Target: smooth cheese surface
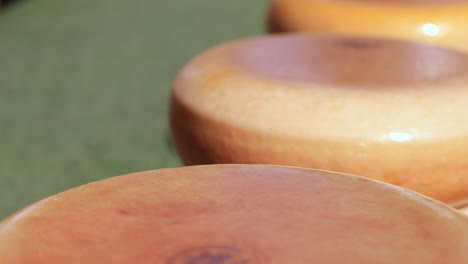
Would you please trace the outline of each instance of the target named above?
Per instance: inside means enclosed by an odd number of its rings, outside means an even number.
[[[345,38],[328,36],[284,35],[271,37],[264,37],[232,42],[213,48],[191,61],[181,72],[175,81],[173,92],[178,100],[200,114],[237,127],[303,138],[365,139],[397,142],[451,139],[468,136],[468,74],[468,55],[428,45],[405,42],[358,38]]]
[[[451,0],[447,1],[433,0],[404,1],[400,0],[312,0],[277,0],[272,2],[268,17],[268,27],[270,32],[306,32],[340,34],[360,36],[370,36],[399,39],[414,40],[439,44],[468,52],[468,33],[465,29],[468,25],[468,18],[466,14],[468,10],[468,2],[461,0]]]
[[[364,176],[405,187],[457,206],[468,203],[468,123],[468,55],[436,46],[412,42],[366,38],[292,34],[245,39],[220,45],[201,54],[186,65],[175,79],[172,93],[171,128],[177,150],[185,164],[235,163],[288,165],[336,171]]]
[[[171,264],[256,263],[260,264],[315,263],[345,264],[398,263],[440,263],[463,264],[468,262],[468,219],[445,205],[404,189],[354,176],[294,168],[245,165],[202,166],[150,171],[117,177],[85,185],[48,198],[25,209],[0,224],[0,262],[10,264],[109,263],[122,264],[139,263],[146,264],[163,263]]]

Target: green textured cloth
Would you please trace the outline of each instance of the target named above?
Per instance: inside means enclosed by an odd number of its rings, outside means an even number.
[[[117,175],[140,171],[180,165],[178,158],[170,148],[167,118],[170,84],[179,69],[197,53],[224,41],[263,33],[267,0],[92,0],[17,0],[7,6],[0,15],[0,219],[5,217],[31,203],[51,195],[79,185]]]

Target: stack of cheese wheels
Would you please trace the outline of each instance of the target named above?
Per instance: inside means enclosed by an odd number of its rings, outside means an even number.
[[[38,202],[0,223],[0,262],[7,264],[100,264],[104,263],[121,264],[269,264],[302,263],[352,264],[396,263],[415,264],[464,264],[468,263],[468,219],[446,205],[405,189],[359,177],[322,171],[283,167],[244,165],[216,165],[187,167],[138,173],[109,179],[79,187]]]
[[[173,84],[171,119],[172,132],[178,152],[185,164],[235,163],[287,165],[344,172],[372,178],[411,189],[458,207],[467,203],[468,194],[468,97],[468,55],[426,44],[363,38],[285,34],[235,41],[215,47],[192,60],[180,73]]]
[[[468,0],[462,0],[277,0],[272,3],[269,16],[269,31],[274,32],[309,32],[343,34],[384,37],[414,40],[436,43],[459,49],[468,52]]]

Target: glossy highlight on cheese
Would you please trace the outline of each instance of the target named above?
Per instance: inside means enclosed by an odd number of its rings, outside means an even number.
[[[185,164],[235,163],[274,164],[315,168],[355,174],[387,182],[417,191],[458,207],[468,201],[468,121],[468,55],[428,44],[367,38],[292,34],[261,37],[230,42],[213,48],[196,57],[184,67],[175,80],[172,94],[171,121],[172,133],[178,152]]]
[[[446,205],[405,189],[355,176],[329,172],[287,167],[246,165],[217,165],[174,168],[135,173],[95,182],[57,194],[28,207],[0,223],[0,262],[11,264],[100,264],[104,263],[121,264],[187,264],[216,263],[222,260],[227,263],[283,264],[288,263],[367,264],[381,263],[386,264],[404,263],[409,264],[465,264],[468,260],[468,219]]]
[[[415,1],[389,0],[288,0],[274,0],[271,4],[268,16],[268,27],[270,32],[305,32],[350,35],[412,40],[438,44],[464,51],[468,51],[468,15],[468,1],[464,0],[420,0]]]

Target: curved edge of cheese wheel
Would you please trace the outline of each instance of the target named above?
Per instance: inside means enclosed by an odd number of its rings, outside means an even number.
[[[234,165],[198,166],[166,169],[129,174],[77,187],[32,205],[0,225],[0,232],[6,239],[0,242],[0,253],[10,264],[27,263],[84,263],[105,263],[111,258],[124,260],[118,263],[135,263],[135,259],[157,261],[173,258],[177,252],[202,245],[228,245],[239,246],[249,252],[249,256],[261,263],[269,263],[262,260],[270,259],[271,263],[287,263],[288,258],[276,251],[289,247],[296,255],[290,259],[300,258],[303,254],[309,259],[314,259],[314,253],[310,253],[310,246],[318,242],[320,250],[336,252],[337,246],[345,256],[355,256],[369,264],[374,257],[388,254],[396,260],[410,260],[404,263],[421,263],[421,259],[440,259],[445,256],[450,263],[458,263],[468,257],[463,247],[464,234],[468,234],[468,220],[457,211],[435,200],[395,186],[347,174],[280,166],[248,165]],[[424,246],[435,252],[415,251],[414,245]],[[402,252],[403,256],[387,251],[385,245]],[[384,245],[376,248],[368,247],[367,243]],[[329,263],[341,263],[345,257],[338,258]],[[180,238],[189,234],[189,240]],[[336,239],[343,244],[330,242]],[[378,206],[379,202],[390,207]],[[428,236],[439,238],[427,240]],[[315,195],[315,199],[306,197]],[[318,258],[328,253],[321,253]]]
[[[189,63],[180,73],[174,82],[172,94],[171,125],[178,152],[186,164],[229,163],[258,163],[299,166],[346,172],[374,178],[416,190],[459,206],[468,187],[468,178],[464,176],[465,160],[460,158],[466,156],[468,141],[467,127],[460,127],[465,117],[446,113],[464,113],[468,108],[466,87],[468,82],[463,74],[463,80],[459,80],[460,75],[452,76],[446,81],[423,83],[422,87],[410,85],[394,85],[369,89],[358,86],[331,86],[313,81],[296,82],[294,78],[273,77],[269,72],[277,69],[268,65],[283,65],[280,73],[299,72],[294,63],[284,63],[306,58],[301,67],[310,67],[310,58],[301,53],[290,57],[278,54],[278,50],[286,49],[296,42],[309,47],[313,41],[322,41],[331,49],[329,53],[334,55],[332,36],[313,36],[305,34],[284,34],[275,36],[246,39],[223,44],[203,53]],[[463,53],[447,50],[434,45],[412,43],[404,56],[388,56],[410,60],[420,51],[418,63],[425,61],[431,65],[440,64],[438,69],[450,69],[445,53],[452,54],[454,58],[462,57]],[[239,62],[239,52],[245,54],[245,48],[257,42],[254,54],[255,63],[269,66],[262,73],[255,67],[245,67],[253,62]],[[366,46],[364,40],[350,43],[345,48]],[[262,48],[267,41],[275,42],[275,48]],[[343,68],[352,68],[353,59],[348,59]],[[466,66],[468,59],[461,58],[461,70]],[[378,51],[379,48],[368,49],[364,48],[362,52]],[[424,54],[439,54],[425,59]],[[323,65],[327,63],[326,58],[322,58]],[[311,124],[320,124],[311,129]],[[451,102],[441,106],[441,102]],[[437,72],[436,66],[431,73]]]
[[[267,28],[268,32],[303,32],[326,33],[384,37],[420,41],[442,45],[464,51],[468,51],[468,26],[468,2],[405,4],[400,2],[393,4],[388,3],[378,4],[368,2],[350,1],[293,0],[277,0],[272,3],[268,15]]]

